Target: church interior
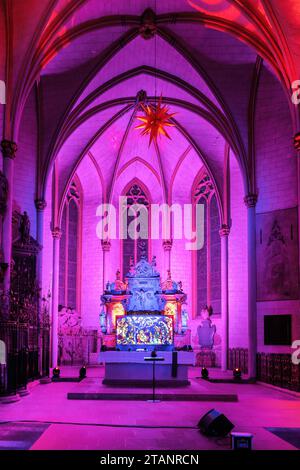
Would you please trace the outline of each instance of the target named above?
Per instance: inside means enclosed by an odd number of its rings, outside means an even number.
[[[300,295],[299,271],[300,149],[300,69],[299,50],[300,6],[297,0],[41,0],[0,0],[0,450],[227,450],[236,443],[259,450],[300,450]]]

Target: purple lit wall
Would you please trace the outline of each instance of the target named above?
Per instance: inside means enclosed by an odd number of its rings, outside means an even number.
[[[230,311],[229,328],[229,347],[247,347],[248,337],[247,339],[248,327],[248,304],[247,275],[248,264],[247,255],[247,209],[243,202],[244,189],[240,171],[236,161],[231,155],[230,165],[231,175],[230,181],[231,215],[232,224],[229,237],[229,307]]]
[[[300,70],[281,54],[272,65],[257,56],[270,46],[242,12],[230,19],[246,29],[242,43],[237,35],[214,30],[211,24],[181,21],[183,12],[195,13],[195,9],[187,2],[177,1],[157,2],[157,15],[166,14],[157,21],[158,34],[146,41],[139,30],[144,10],[155,3],[144,0],[100,2],[96,0],[87,1],[68,18],[61,13],[68,3],[61,0],[35,37],[37,22],[46,16],[43,3],[28,0],[32,8],[13,1],[11,14],[15,24],[9,70],[5,70],[5,29],[4,13],[0,8],[0,80],[8,76],[10,81],[9,104],[6,109],[0,104],[0,130],[4,128],[4,108],[7,116],[3,137],[18,142],[18,153],[14,161],[13,210],[27,211],[31,221],[31,233],[36,238],[37,224],[36,197],[45,198],[47,206],[44,212],[42,293],[52,289],[53,258],[53,241],[51,229],[59,225],[64,198],[72,181],[77,177],[82,189],[82,246],[78,253],[80,264],[80,311],[83,327],[96,329],[99,325],[100,297],[107,281],[114,281],[117,268],[122,268],[122,244],[120,240],[111,240],[110,250],[104,256],[100,240],[96,237],[96,208],[102,202],[112,202],[118,211],[119,198],[133,181],[138,181],[148,192],[152,203],[187,204],[192,203],[192,189],[199,171],[204,168],[211,177],[218,199],[222,225],[230,224],[228,273],[229,309],[229,347],[248,347],[248,245],[246,194],[258,193],[256,211],[258,215],[299,207],[299,166],[292,143],[297,126],[288,101],[289,83]],[[144,89],[150,103],[160,95],[175,115],[176,126],[170,129],[171,139],[160,139],[157,147],[148,145],[148,139],[134,129],[138,123],[136,117],[142,112],[137,103],[137,93]],[[197,281],[192,252],[185,250],[185,240],[173,240],[170,261],[172,279],[182,282],[187,296],[192,342],[198,348],[197,328],[201,321],[196,301]],[[294,299],[257,301],[258,337],[258,350],[288,352],[289,347],[264,347],[263,342],[263,315],[268,314],[293,314],[293,339],[300,338],[299,294]],[[151,255],[157,256],[157,269],[165,280],[170,258],[160,240],[151,240]],[[112,21],[105,27],[88,28],[91,20],[115,15],[136,16],[136,23]],[[220,354],[222,313],[212,317],[217,328],[218,354]],[[52,173],[54,161],[57,169],[57,186],[55,196],[52,186]],[[282,27],[287,35],[288,13],[281,13]],[[231,10],[218,13],[215,9],[209,13],[222,19],[222,14],[227,18]],[[258,34],[248,46],[246,31]],[[288,44],[295,52],[298,48],[294,35]],[[225,168],[225,157],[231,148],[229,171]],[[174,11],[180,20],[174,22]],[[55,29],[53,21],[58,21],[59,27]],[[271,26],[266,19],[266,30]]]
[[[33,91],[28,98],[20,128],[20,138],[18,148],[18,153],[23,156],[17,160],[15,160],[14,169],[14,177],[16,181],[14,193],[14,209],[16,210],[27,211],[31,221],[31,232],[34,237],[36,237],[36,210],[34,201],[36,192],[36,165],[34,156],[37,152],[37,120],[35,114],[35,95]]]

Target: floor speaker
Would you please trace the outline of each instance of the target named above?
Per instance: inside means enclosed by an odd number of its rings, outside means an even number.
[[[209,410],[200,420],[198,424],[198,428],[200,429],[202,433],[208,436],[221,437],[227,436],[234,427],[234,426],[228,419],[225,415],[221,413],[214,409]]]

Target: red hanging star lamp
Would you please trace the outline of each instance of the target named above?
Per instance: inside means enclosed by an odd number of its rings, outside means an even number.
[[[169,106],[162,104],[162,96],[160,96],[157,105],[145,105],[141,102],[141,107],[145,114],[144,116],[137,116],[137,119],[143,123],[135,127],[135,129],[141,129],[141,135],[149,135],[149,146],[151,145],[152,141],[157,142],[158,136],[165,136],[171,140],[171,138],[167,132],[166,127],[173,127],[176,125],[171,122],[171,118],[178,113],[169,113]]]

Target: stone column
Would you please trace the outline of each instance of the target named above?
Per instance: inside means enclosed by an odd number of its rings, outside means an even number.
[[[37,241],[42,248],[43,246],[43,230],[44,214],[44,210],[46,207],[46,201],[43,199],[36,199],[35,204],[37,212]],[[42,267],[43,253],[43,249],[41,249],[38,254],[37,259],[37,281],[40,289],[40,293],[38,309],[40,318],[40,323],[41,325],[42,305],[43,287],[42,284]],[[39,369],[41,376],[42,368],[42,334],[39,337]]]
[[[257,194],[248,194],[244,199],[247,208],[248,242],[248,372],[249,378],[255,378],[257,373],[256,368],[257,340],[257,317],[256,294],[256,214],[255,209],[257,201]]]
[[[11,267],[12,245],[12,214],[13,192],[13,181],[14,161],[16,154],[17,150],[17,146],[15,142],[10,141],[6,140],[1,140],[1,148],[3,156],[3,166],[4,174],[6,178],[8,187],[7,202],[6,209],[3,220],[3,236],[2,240],[3,256],[3,262],[7,264],[7,268],[4,274],[4,290],[7,292],[10,288],[10,275]]]
[[[177,330],[178,334],[181,334],[182,332],[182,306],[181,299],[177,299]]]
[[[5,176],[0,170],[0,286],[2,290],[2,284],[4,280],[4,275],[6,270],[8,266],[4,261],[3,251],[2,246],[2,239],[3,233],[2,235],[3,227],[3,219],[6,211],[7,205],[8,188],[8,184]],[[0,316],[2,312],[2,309],[0,306]]]
[[[165,254],[165,271],[171,270],[171,251],[173,242],[172,239],[167,239],[169,240],[163,240],[163,247]]]
[[[112,312],[113,306],[111,303],[108,303],[107,306],[107,334],[109,335],[113,333],[113,316]]]
[[[55,227],[52,231],[53,241],[53,261],[52,284],[52,333],[52,367],[56,367],[58,364],[58,307],[59,285],[59,259],[60,241],[62,233],[59,227]]]
[[[37,199],[35,200],[35,204],[37,212],[37,241],[42,248],[43,246],[43,237],[44,215],[44,211],[47,205],[46,201],[45,200],[41,198],[42,199]],[[42,288],[42,265],[43,251],[42,249],[39,253],[37,261],[37,278],[40,288]]]
[[[221,239],[221,303],[222,325],[222,342],[221,365],[222,371],[226,371],[228,367],[228,349],[229,345],[228,334],[229,317],[228,294],[228,238],[230,231],[229,227],[225,223],[219,231]]]

